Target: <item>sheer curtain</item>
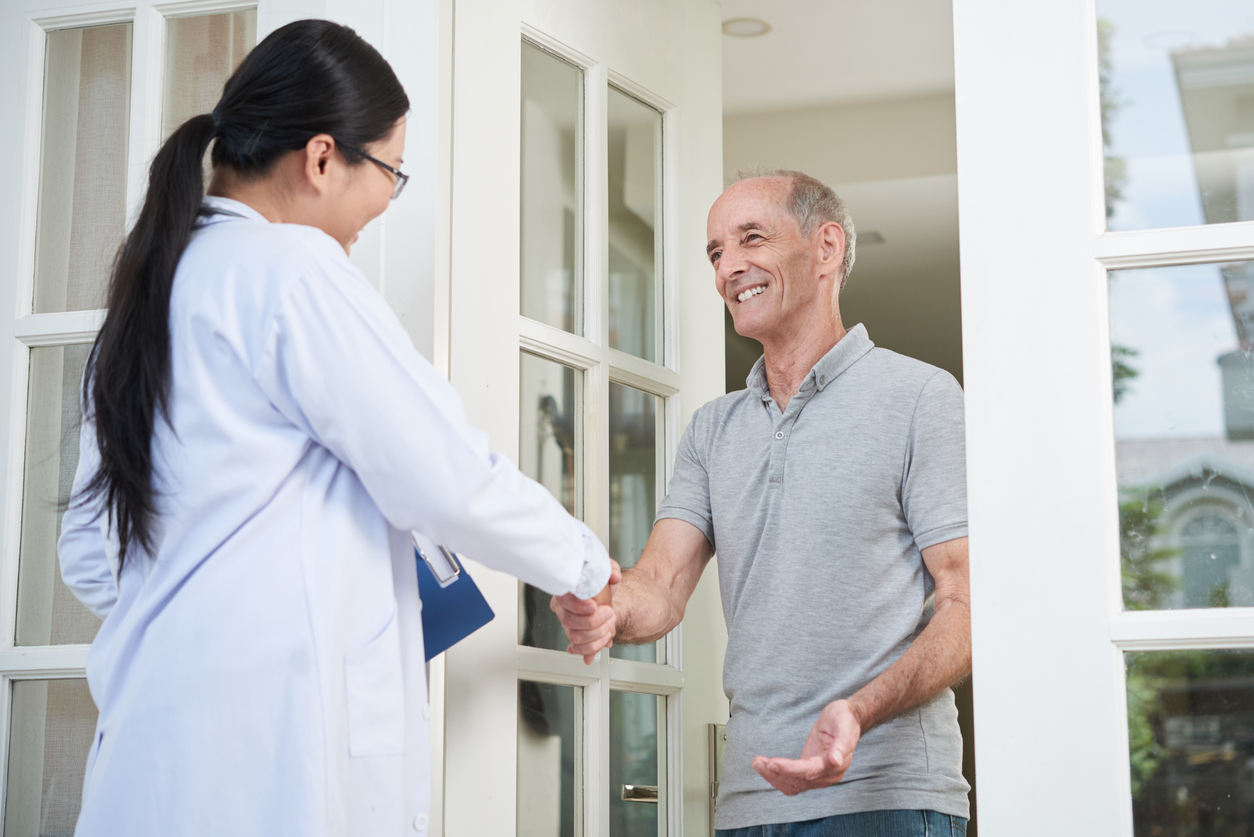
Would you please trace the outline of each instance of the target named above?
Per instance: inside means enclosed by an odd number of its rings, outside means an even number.
[[[164,91],[162,117],[163,140],[190,117],[211,112],[221,96],[224,83],[256,42],[256,9],[207,16],[172,18],[167,23]]]
[[[82,29],[62,30],[47,33],[42,159],[36,249],[36,274],[34,308],[36,313],[87,310],[102,307],[109,269],[123,236],[125,220],[132,25],[128,23]]]

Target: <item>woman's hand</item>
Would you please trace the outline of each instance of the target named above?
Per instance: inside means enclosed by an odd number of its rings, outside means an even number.
[[[570,642],[567,652],[582,655],[586,664],[590,665],[600,650],[612,646],[617,629],[617,619],[612,602],[614,590],[622,581],[622,571],[618,563],[611,559],[611,573],[609,583],[594,599],[581,599],[571,594],[552,597],[550,606],[561,622]]]

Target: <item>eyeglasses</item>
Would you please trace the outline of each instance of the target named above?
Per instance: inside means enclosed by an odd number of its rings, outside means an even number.
[[[391,199],[394,200],[398,198],[404,189],[410,177],[388,164],[376,158],[362,150],[346,144],[340,143],[341,148],[357,154],[368,160],[394,176],[395,180],[395,184]]]

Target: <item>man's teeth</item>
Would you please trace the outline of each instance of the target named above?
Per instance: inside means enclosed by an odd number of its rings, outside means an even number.
[[[765,286],[759,286],[745,290],[740,294],[739,294],[737,298],[739,302],[743,302],[754,296],[761,294],[765,290]]]

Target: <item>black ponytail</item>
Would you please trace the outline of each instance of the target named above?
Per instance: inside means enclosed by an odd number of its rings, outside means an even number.
[[[171,387],[169,309],[175,271],[196,225],[204,194],[202,162],[211,142],[213,167],[225,166],[243,179],[264,175],[287,152],[303,148],[311,137],[327,132],[340,142],[340,152],[353,165],[363,162],[356,149],[384,139],[410,107],[402,86],[383,57],[350,29],[327,21],[305,19],[277,29],[250,53],[227,82],[215,112],[188,120],[166,141],[151,164],[148,190],[139,218],[120,249],[110,279],[107,317],[91,351],[83,386],[83,403],[93,416],[101,464],[77,501],[98,497],[117,532],[120,563],[136,545],[151,554],[154,546],[154,520],[159,510],[153,480],[152,441],[157,420],[168,420]]]

